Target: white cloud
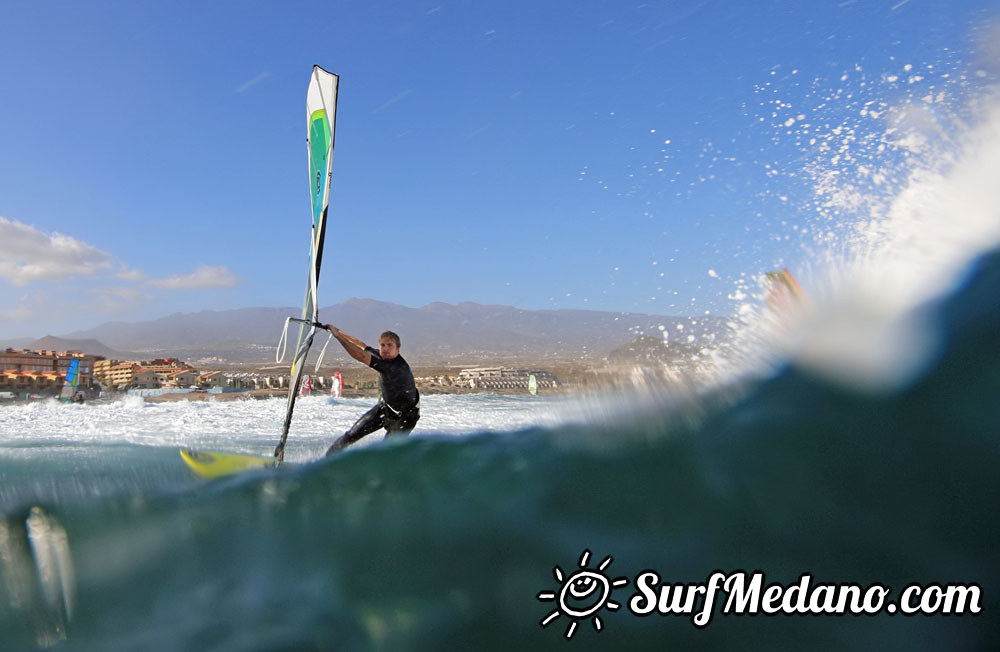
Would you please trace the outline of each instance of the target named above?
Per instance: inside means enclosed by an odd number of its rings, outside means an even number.
[[[152,299],[153,297],[139,289],[130,287],[103,287],[101,288],[92,288],[86,292],[92,296],[109,298],[127,304],[137,304]]]
[[[58,301],[51,295],[50,288],[40,289],[29,289],[16,294],[0,284],[0,325],[17,328],[15,324],[34,322],[41,318],[48,318],[54,312],[53,308],[59,306]],[[8,331],[5,336],[10,337],[23,335],[23,332],[12,332]]]
[[[184,275],[176,275],[161,279],[152,279],[148,284],[153,287],[170,290],[203,289],[222,289],[234,287],[241,280],[225,267],[221,266],[201,266],[192,273]]]
[[[60,233],[46,234],[29,225],[0,217],[0,277],[17,286],[23,286],[35,281],[60,281],[82,276],[95,276],[111,267],[110,255],[86,243]]]
[[[0,322],[21,322],[26,321],[34,316],[33,310],[23,305],[13,307],[8,307],[0,308]]]
[[[115,277],[120,280],[127,281],[133,281],[140,282],[144,281],[148,278],[146,274],[140,271],[128,267],[125,263],[120,265],[119,270],[115,273]]]
[[[126,312],[145,302],[152,300],[154,297],[136,288],[117,286],[119,287],[106,287],[87,290],[87,294],[92,298],[88,301],[74,308],[78,310],[91,313],[111,315]]]
[[[75,283],[64,287],[59,285],[30,288],[20,296],[16,296],[0,287],[0,339],[21,336],[31,332],[34,338],[46,333],[57,334],[93,325],[94,316],[103,317],[126,315],[135,318],[146,315],[135,311],[157,299],[154,295],[140,289],[126,286],[83,287]]]
[[[145,294],[140,290],[128,287],[106,287],[93,289],[89,291],[91,294],[100,295],[112,296],[128,302],[136,303],[152,298]]]
[[[270,74],[269,72],[263,72],[257,76],[238,87],[235,91],[237,93],[242,93],[268,78]]]

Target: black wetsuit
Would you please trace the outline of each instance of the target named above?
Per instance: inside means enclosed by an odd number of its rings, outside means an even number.
[[[406,436],[415,426],[419,418],[419,396],[410,367],[401,354],[390,360],[382,359],[377,349],[366,347],[365,351],[371,354],[370,367],[379,372],[379,384],[381,395],[379,402],[361,417],[357,421],[347,432],[335,441],[325,455],[330,455],[368,435],[382,428],[386,428],[387,436],[393,435]]]

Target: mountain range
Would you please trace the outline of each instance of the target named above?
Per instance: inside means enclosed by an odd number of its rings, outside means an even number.
[[[498,305],[430,303],[418,309],[370,299],[354,298],[320,310],[321,321],[332,324],[372,345],[383,330],[393,330],[401,336],[402,350],[410,361],[422,362],[498,358],[599,358],[641,335],[663,338],[664,330],[672,340],[696,343],[724,333],[724,319],[711,317],[693,318],[582,310],[527,310]],[[108,322],[97,327],[31,342],[3,343],[27,348],[74,349],[115,358],[150,357],[177,357],[188,361],[206,357],[236,363],[266,362],[272,358],[286,317],[302,313],[295,308],[249,308],[232,310],[179,313],[147,322]],[[290,348],[294,348],[299,328],[293,324],[289,330]],[[320,332],[314,350],[326,341],[327,335]]]

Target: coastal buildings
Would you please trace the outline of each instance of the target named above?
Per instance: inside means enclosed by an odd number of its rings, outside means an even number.
[[[79,360],[78,372],[80,377],[78,388],[86,395],[94,395],[100,391],[120,391],[128,389],[159,388],[169,387],[184,388],[201,385],[201,372],[176,358],[160,358],[151,360],[133,361],[112,360],[75,351],[37,351],[8,348],[0,353],[0,392],[10,393],[19,398],[31,396],[55,396],[61,392],[70,363],[75,359]]]
[[[37,394],[42,395],[55,395],[61,391],[68,368],[73,359],[79,359],[78,373],[80,377],[79,387],[88,388],[93,384],[94,365],[103,359],[99,356],[90,355],[75,351],[59,351],[45,350],[37,351],[7,348],[0,353],[0,391],[13,393],[18,396]]]
[[[551,373],[545,370],[513,368],[496,366],[497,367],[485,367],[469,368],[461,370],[455,382],[456,386],[482,390],[499,390],[522,389],[527,390],[530,376],[534,375],[539,388],[555,388],[558,384],[557,378]]]
[[[8,349],[0,353],[0,396],[17,398],[55,396],[61,392],[69,366],[73,359],[79,359],[80,380],[79,389],[86,398],[94,398],[105,392],[115,393],[135,390],[145,395],[167,392],[182,392],[195,389],[213,393],[264,390],[279,392],[288,388],[289,378],[287,373],[267,373],[262,371],[234,371],[200,370],[176,358],[123,361],[72,351],[36,351]],[[538,389],[551,390],[560,386],[554,373],[541,369],[498,366],[462,368],[456,376],[452,368],[427,368],[430,374],[415,378],[419,389],[430,393],[475,392],[516,393],[528,391],[529,377],[536,377]],[[371,371],[356,369],[342,375],[344,390],[364,394],[377,391],[377,379]],[[312,375],[313,392],[327,394],[332,384],[332,376]]]
[[[161,358],[153,360],[133,361],[102,360],[95,363],[94,377],[106,389],[145,389],[169,387],[187,387],[199,384],[201,375],[195,368],[175,358]]]
[[[129,363],[124,363],[114,360],[102,360],[95,363],[94,372],[95,379],[105,387],[127,386],[131,382],[135,372],[136,365]]]
[[[11,393],[15,396],[23,396],[35,394],[49,394],[54,395],[61,391],[64,383],[64,377],[53,371],[28,371],[20,372],[12,370],[0,371],[0,391]]]

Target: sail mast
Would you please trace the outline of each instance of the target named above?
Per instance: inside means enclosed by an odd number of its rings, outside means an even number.
[[[305,299],[300,320],[296,320],[300,325],[298,341],[290,372],[289,392],[284,423],[280,440],[273,455],[279,462],[283,460],[284,449],[291,423],[295,402],[301,383],[306,358],[316,333],[319,315],[317,295],[324,243],[331,182],[337,96],[339,77],[322,69],[318,66],[314,66],[307,94],[307,150],[309,165],[310,192],[312,203],[312,224],[309,257],[309,273]]]

